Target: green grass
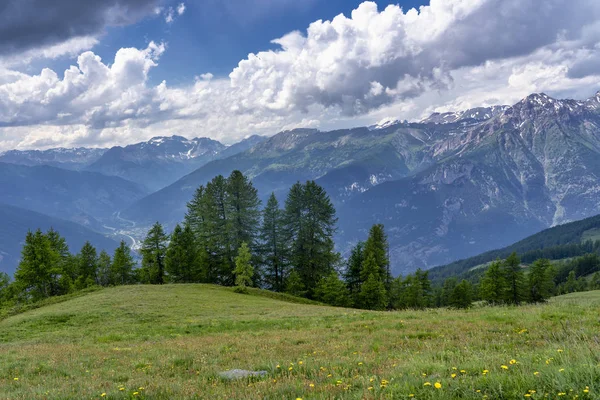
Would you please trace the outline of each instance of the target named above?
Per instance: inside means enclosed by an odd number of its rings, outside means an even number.
[[[289,302],[289,298],[274,299],[257,290],[248,295],[234,293],[231,289],[205,285],[167,285],[163,286],[136,286],[105,289],[25,312],[0,321],[0,399],[183,399],[192,398],[215,399],[409,399],[411,394],[418,399],[523,399],[526,393],[534,399],[600,399],[600,291],[579,293],[553,299],[549,304],[519,307],[478,308],[467,311],[436,310],[395,312],[371,312]],[[262,379],[231,381],[219,379],[218,372],[235,368],[269,371]]]

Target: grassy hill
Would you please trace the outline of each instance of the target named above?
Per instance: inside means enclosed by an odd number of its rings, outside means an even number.
[[[261,296],[236,294],[231,289],[206,285],[167,285],[163,286],[134,286],[105,289],[17,315],[0,321],[0,398],[96,399],[183,399],[188,398],[237,399],[373,399],[377,398],[462,399],[518,399],[535,390],[533,398],[557,398],[558,393],[566,393],[571,398],[595,398],[600,392],[600,345],[597,340],[600,292],[585,292],[553,299],[550,304],[517,308],[479,308],[468,311],[430,310],[382,313],[292,303]],[[236,368],[268,371],[263,379],[232,381],[219,379],[218,372]]]

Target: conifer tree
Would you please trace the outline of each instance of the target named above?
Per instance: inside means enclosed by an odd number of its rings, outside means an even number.
[[[415,273],[415,279],[416,283],[419,287],[420,297],[417,297],[417,308],[425,308],[431,306],[432,295],[431,282],[429,279],[429,271],[423,271],[419,268]]]
[[[481,298],[491,304],[501,304],[506,298],[506,289],[507,291],[506,283],[502,268],[502,262],[499,260],[492,262],[486,271],[484,277],[481,281],[480,288],[480,292]]]
[[[134,283],[135,279],[134,269],[135,263],[130,250],[125,241],[121,240],[119,247],[115,251],[110,271],[110,285],[125,285]]]
[[[473,291],[471,283],[463,279],[459,284],[455,286],[450,297],[449,306],[454,308],[463,309],[470,308],[472,304],[472,293]]]
[[[334,268],[340,257],[334,250],[333,236],[337,219],[335,215],[335,209],[324,189],[311,180],[304,185],[297,183],[293,185],[286,200],[285,212],[286,238],[291,245],[290,256],[291,263],[301,279],[309,297],[313,296],[314,288],[321,278],[328,275]]]
[[[525,299],[524,291],[524,274],[522,270],[520,260],[516,253],[512,253],[503,263],[503,273],[507,287],[506,292],[505,301],[508,303],[518,305]]]
[[[381,278],[381,267],[376,262],[376,255],[372,253],[367,256],[364,262],[361,272],[361,280],[363,281],[358,298],[359,298],[359,308],[377,310],[385,309],[387,305],[387,292],[384,283]]]
[[[445,280],[442,289],[441,294],[441,298],[439,302],[439,305],[444,307],[451,306],[451,298],[453,293],[455,289],[458,284],[458,280],[454,277],[452,277]]]
[[[234,250],[229,237],[228,217],[227,212],[227,184],[226,179],[220,175],[207,184],[202,201],[203,222],[201,232],[202,239],[206,253],[206,277],[209,283],[217,283],[232,286],[234,283]]]
[[[234,271],[235,277],[235,282],[237,286],[238,291],[243,292],[247,292],[247,286],[252,286],[252,280],[254,273],[254,269],[251,264],[252,255],[248,246],[244,241],[240,247],[237,256],[235,260],[236,266]]]
[[[329,275],[321,279],[321,280],[315,289],[315,298],[322,302],[333,306],[344,307],[348,307],[350,303],[349,293],[347,288],[343,281],[339,277],[337,271],[332,271]]]
[[[554,285],[553,281],[554,275],[552,266],[549,260],[543,259],[539,259],[531,265],[527,278],[529,297],[529,301],[535,303],[544,302],[551,296]]]
[[[389,290],[392,278],[390,271],[390,262],[388,257],[389,247],[383,224],[376,224],[371,227],[368,238],[365,243],[364,250],[365,258],[373,254],[375,262],[380,268],[379,276],[386,286],[386,290]]]
[[[142,279],[144,283],[157,284],[163,284],[165,280],[165,258],[168,239],[161,224],[157,221],[149,231],[142,244],[141,252],[142,254]]]
[[[257,191],[253,186],[249,179],[239,171],[235,169],[228,178],[226,184],[226,208],[228,235],[233,252],[237,253],[242,243],[245,243],[252,250],[256,250],[259,224],[260,218],[260,202]]]
[[[178,223],[172,232],[165,256],[165,269],[169,276],[170,282],[183,283],[187,283],[199,281],[197,263],[197,250],[193,233],[189,225],[185,225],[183,229]]]
[[[99,285],[105,287],[110,284],[111,276],[111,272],[110,274],[112,262],[110,255],[104,250],[102,250],[98,258],[98,277],[97,277]]]
[[[575,271],[571,270],[568,275],[567,281],[565,282],[564,289],[566,293],[572,293],[577,291],[577,285]]]
[[[287,274],[286,251],[287,246],[284,235],[284,230],[283,211],[279,208],[279,204],[273,192],[272,193],[263,212],[263,220],[260,237],[262,244],[262,249],[261,253],[264,266],[264,277],[267,287],[271,290],[279,292],[284,291],[284,286],[285,278]]]
[[[58,253],[52,249],[51,244],[47,237],[39,229],[33,234],[30,230],[26,236],[20,262],[15,274],[15,284],[34,301],[51,296],[53,287],[57,286],[57,277],[60,273],[60,266],[59,268],[60,257]]]
[[[354,305],[358,305],[358,295],[360,292],[362,282],[361,276],[361,272],[364,261],[364,242],[358,242],[356,246],[352,248],[350,256],[347,261],[344,275],[344,279],[347,285],[350,296]]]
[[[98,277],[98,256],[95,247],[87,240],[77,256],[77,278],[75,284],[76,288],[80,290],[84,288],[99,284]]]
[[[11,282],[9,275],[3,272],[0,272],[0,309],[9,301],[10,297],[9,287]]]

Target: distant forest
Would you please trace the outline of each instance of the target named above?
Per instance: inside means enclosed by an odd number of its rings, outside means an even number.
[[[575,231],[568,225],[545,237],[553,246],[539,248],[540,238],[518,243],[519,257],[516,250],[492,252],[433,271],[434,284],[428,271],[419,270],[405,277],[391,277],[387,235],[382,224],[373,225],[364,241],[357,243],[345,261],[335,249],[333,238],[337,222],[336,211],[326,191],[312,180],[292,185],[282,208],[273,193],[263,208],[256,191],[250,180],[239,171],[233,171],[229,177],[218,176],[204,186],[198,187],[188,204],[185,219],[168,235],[160,223],[155,223],[148,232],[141,249],[141,266],[136,262],[129,248],[123,241],[112,256],[103,251],[99,253],[89,242],[76,254],[71,253],[65,240],[55,230],[30,232],[26,236],[19,265],[12,282],[7,274],[0,275],[0,307],[13,307],[93,287],[135,284],[206,283],[236,287],[236,292],[245,293],[250,286],[307,298],[331,305],[376,310],[437,307],[469,308],[476,300],[491,304],[520,304],[526,302],[543,302],[553,295],[600,288],[600,242],[571,243]],[[491,260],[491,264],[472,271],[468,269]],[[549,259],[571,259],[553,263]],[[524,270],[522,262],[532,265]]]

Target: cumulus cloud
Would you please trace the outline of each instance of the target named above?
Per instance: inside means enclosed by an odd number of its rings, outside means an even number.
[[[159,0],[97,0],[91,1],[69,0],[5,0],[0,3],[0,56],[18,53],[35,48],[57,45],[75,37],[86,37],[98,35],[106,26],[114,26],[130,24],[152,13],[158,5]]]
[[[84,52],[62,77],[50,69],[31,75],[0,68],[0,148],[63,145],[109,145],[145,139],[156,134],[206,135],[229,142],[251,133],[266,134],[302,126],[329,129],[369,124],[386,117],[417,119],[430,112],[460,109],[483,105],[512,103],[532,92],[545,91],[561,97],[586,97],[599,87],[600,1],[579,0],[576,6],[569,0],[433,0],[429,6],[407,10],[393,4],[380,11],[373,2],[364,2],[348,16],[340,15],[329,21],[316,21],[304,32],[292,32],[273,41],[280,48],[248,55],[226,78],[215,78],[209,73],[202,74],[187,86],[171,87],[166,81],[152,87],[148,81],[149,73],[166,50],[163,44],[150,43],[145,49],[120,49],[113,60],[102,60],[92,52]],[[185,11],[185,5],[171,9],[174,17]]]

